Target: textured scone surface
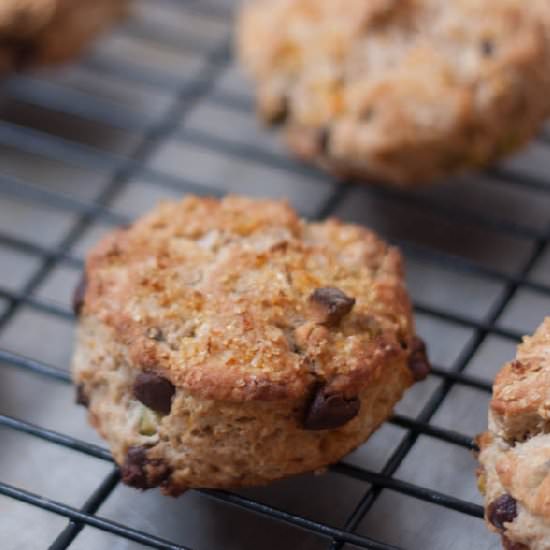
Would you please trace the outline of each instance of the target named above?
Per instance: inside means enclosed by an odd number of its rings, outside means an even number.
[[[490,415],[490,426],[493,431],[503,438],[512,442],[525,439],[534,433],[549,431],[550,425],[550,319],[546,319],[532,337],[526,337],[518,349],[516,359],[506,364],[497,376],[494,384]]]
[[[122,16],[128,4],[128,0],[1,0],[0,5],[0,72],[19,70],[33,66],[66,61],[77,54],[99,32]]]
[[[285,124],[289,145],[298,155],[323,166],[341,176],[405,184],[424,183],[453,172],[484,165],[522,146],[533,136],[549,112],[550,70],[550,4],[545,0],[369,0],[253,0],[245,3],[239,22],[238,49],[243,63],[257,81],[258,110],[266,122]]]
[[[325,466],[360,444],[388,415],[406,387],[426,374],[424,349],[415,336],[409,299],[404,288],[400,254],[366,229],[332,220],[321,223],[304,223],[286,203],[231,197],[221,200],[190,197],[178,203],[163,203],[129,228],[118,230],[105,238],[91,253],[86,263],[86,284],[79,308],[80,324],[73,366],[74,378],[89,406],[90,418],[110,444],[130,484],[148,486],[162,483],[166,492],[176,493],[187,487],[250,485]],[[139,458],[140,467],[131,464],[137,448],[145,448],[147,456]],[[143,473],[137,483],[127,471]]]
[[[479,474],[480,484],[485,494],[487,523],[492,529],[501,533],[506,546],[513,549],[546,550],[550,547],[550,439],[548,418],[550,406],[550,318],[547,318],[532,337],[526,337],[519,347],[515,360],[505,365],[495,380],[489,415],[489,431],[480,438],[480,461],[482,465]]]

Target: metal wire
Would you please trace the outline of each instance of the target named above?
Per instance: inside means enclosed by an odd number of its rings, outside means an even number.
[[[153,24],[133,20],[123,30],[130,36],[159,43],[201,57],[202,69],[191,79],[138,63],[133,66],[99,56],[91,56],[82,63],[89,70],[172,92],[175,98],[173,105],[159,116],[133,111],[101,98],[29,76],[15,78],[0,85],[0,94],[13,100],[141,135],[135,148],[127,155],[120,155],[8,121],[0,121],[0,144],[106,175],[108,183],[92,201],[79,200],[54,190],[45,190],[7,174],[0,174],[0,195],[74,214],[76,221],[55,247],[46,247],[19,236],[0,233],[0,246],[37,257],[40,265],[19,291],[0,287],[0,295],[8,304],[0,317],[0,331],[23,305],[49,315],[72,320],[72,312],[34,294],[38,287],[55,268],[61,265],[80,269],[83,261],[69,250],[96,221],[115,226],[127,223],[129,218],[113,209],[113,201],[134,179],[188,193],[223,195],[221,181],[208,186],[151,168],[147,163],[154,152],[167,138],[227,156],[311,178],[323,179],[317,172],[257,146],[237,143],[180,125],[192,107],[200,101],[238,112],[249,112],[252,106],[249,98],[213,88],[230,61],[230,36],[223,36],[214,41],[193,41]],[[409,258],[441,269],[504,284],[504,290],[487,316],[480,320],[416,301],[417,313],[472,330],[473,337],[450,368],[435,366],[431,376],[442,381],[417,418],[395,415],[390,422],[407,433],[379,473],[343,463],[331,467],[336,474],[367,483],[369,487],[341,528],[315,521],[230,492],[205,490],[200,493],[220,502],[303,529],[324,538],[333,550],[347,543],[364,549],[397,550],[394,546],[355,533],[358,526],[385,489],[477,518],[484,516],[481,506],[397,478],[393,475],[421,435],[454,445],[459,453],[475,450],[474,434],[464,434],[432,424],[432,419],[453,387],[460,386],[491,392],[491,382],[463,372],[490,334],[515,342],[522,334],[497,326],[497,321],[521,287],[550,297],[550,286],[529,280],[528,275],[549,245],[550,225],[542,231],[520,222],[487,216],[425,196],[373,187],[361,191],[379,199],[422,211],[502,235],[506,235],[532,243],[532,251],[516,273],[509,273],[414,242],[396,241]],[[56,550],[68,549],[83,528],[90,526],[153,548],[192,550],[175,543],[96,515],[98,510],[120,481],[115,467],[88,497],[80,510],[1,482],[0,494],[67,518],[69,523],[49,548]],[[113,463],[109,450],[8,415],[0,415],[0,427],[20,432],[99,460]],[[0,348],[0,368],[14,368],[64,384],[70,384],[68,371]],[[491,180],[550,196],[550,182],[498,167],[487,173]],[[167,4],[217,20],[226,20],[229,12],[223,5],[189,0],[162,0]],[[321,219],[333,213],[356,187],[349,185],[336,186],[320,207],[313,217]]]

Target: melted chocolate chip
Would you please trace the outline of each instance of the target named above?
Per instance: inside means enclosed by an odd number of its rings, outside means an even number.
[[[151,409],[161,414],[166,415],[170,413],[172,398],[175,392],[175,388],[170,381],[156,374],[148,372],[143,372],[138,375],[134,383],[133,390],[134,395],[138,400]]]
[[[315,389],[311,403],[306,411],[303,423],[304,430],[316,430],[333,429],[338,428],[344,425],[358,414],[360,407],[360,402],[357,397],[347,398],[341,393],[333,393],[327,394],[326,389],[323,385],[319,385]]]
[[[147,460],[146,455],[146,449],[143,447],[129,447],[125,462],[121,469],[121,476],[124,483],[130,486],[143,489],[148,488],[146,472],[143,470]]]
[[[500,530],[505,530],[504,523],[512,522],[517,517],[517,511],[516,500],[508,494],[504,494],[499,497],[488,506],[487,512],[487,516],[490,523]]]
[[[122,481],[129,486],[143,490],[158,486],[169,477],[171,472],[169,467],[160,459],[149,459],[147,456],[147,448],[142,446],[131,446],[128,450],[125,462],[121,468],[121,473]]]
[[[84,304],[87,282],[86,274],[83,273],[73,292],[72,303],[73,311],[76,316],[80,314]]]
[[[416,336],[411,346],[411,353],[409,357],[408,365],[416,381],[424,380],[430,372],[431,368],[427,355],[426,346],[423,340],[422,340]]]
[[[329,326],[335,326],[339,324],[342,318],[350,312],[355,304],[355,299],[348,296],[338,288],[330,287],[323,287],[315,290],[309,297],[309,304],[312,315],[315,322]]]
[[[75,400],[76,404],[81,405],[85,407],[89,407],[89,399],[86,393],[85,394],[85,389],[83,384],[79,384],[76,388],[76,393]]]

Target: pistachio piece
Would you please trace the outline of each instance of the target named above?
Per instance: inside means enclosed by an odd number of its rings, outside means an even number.
[[[139,421],[139,434],[146,436],[152,436],[156,434],[158,429],[159,416],[152,410],[142,405],[142,409]]]

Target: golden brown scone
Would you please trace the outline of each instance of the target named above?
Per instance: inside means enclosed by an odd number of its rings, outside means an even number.
[[[405,185],[427,183],[439,177],[488,164],[526,144],[533,137],[550,111],[550,3],[546,0],[248,0],[241,13],[238,31],[238,50],[243,63],[256,80],[258,110],[264,122],[284,124],[289,146],[297,155],[343,177]]]
[[[528,438],[531,434],[549,431],[550,425],[550,318],[547,318],[532,337],[526,337],[523,342],[518,348],[516,359],[505,365],[496,378],[491,406],[491,429],[502,438],[512,442]]]
[[[544,322],[532,337],[526,337],[518,349],[516,359],[505,366],[496,378],[489,414],[489,431],[479,438],[481,467],[478,474],[481,488],[485,495],[486,519],[490,528],[502,534],[505,548],[516,550],[550,550],[550,435],[549,431],[550,389],[550,316]]]
[[[0,72],[7,72],[35,66],[67,61],[77,54],[101,31],[124,15],[129,0],[1,0],[0,5]]]
[[[366,229],[332,220],[320,223],[306,223],[284,202],[231,197],[222,200],[191,197],[177,203],[163,203],[129,228],[114,231],[95,248],[86,261],[86,277],[75,293],[75,308],[80,320],[72,370],[80,401],[88,405],[90,421],[108,442],[126,483],[142,489],[160,485],[165,493],[176,495],[189,487],[231,487],[261,484],[293,474],[321,469],[360,445],[388,416],[406,388],[429,372],[424,347],[415,334],[409,299],[405,290],[399,253]]]

